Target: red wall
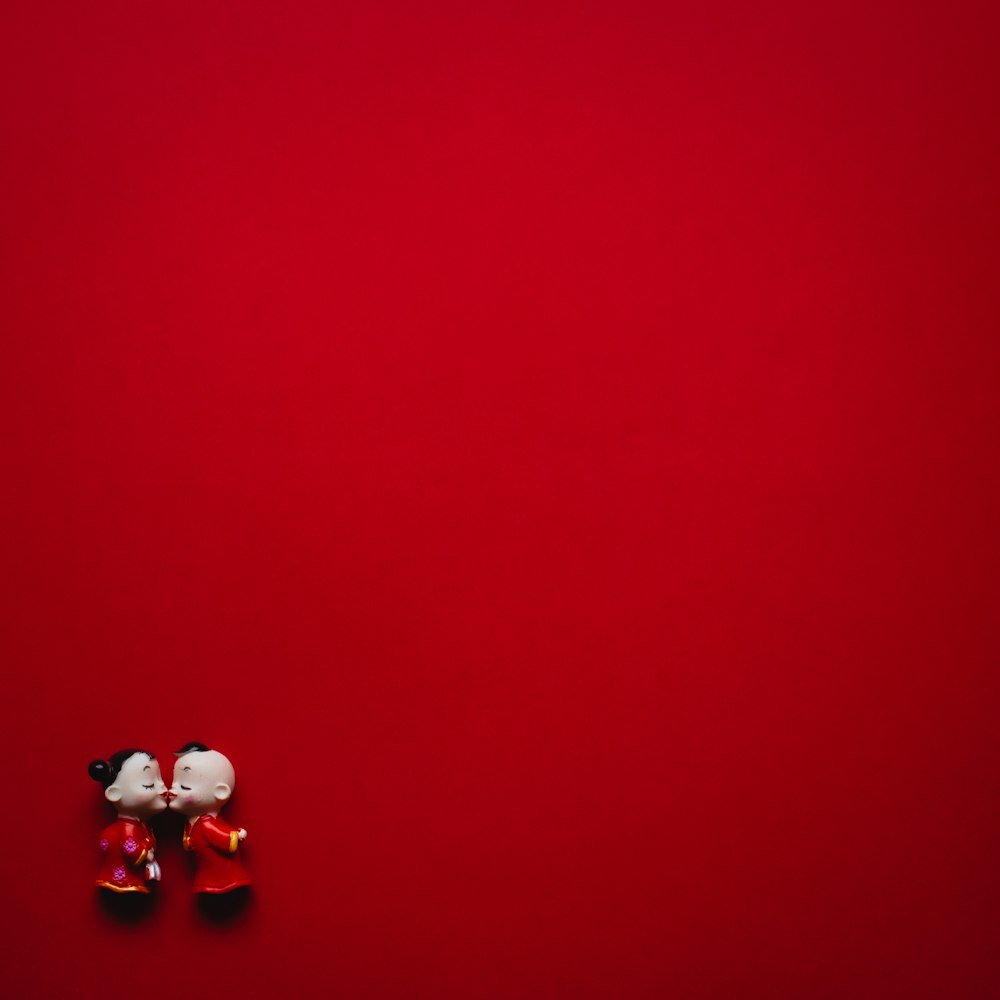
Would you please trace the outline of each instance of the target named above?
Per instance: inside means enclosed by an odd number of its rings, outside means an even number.
[[[991,3],[45,4],[4,4],[2,31],[2,366],[6,440],[3,748],[7,771],[0,986],[8,997],[193,996],[211,984],[233,997],[984,998],[998,996],[998,564],[997,19]],[[130,921],[94,900],[97,831],[111,816],[85,764],[135,742],[162,757],[192,738],[230,753],[240,780],[228,817],[246,827],[256,895],[243,911],[211,916],[193,907],[175,824],[160,830],[163,886],[151,911]]]

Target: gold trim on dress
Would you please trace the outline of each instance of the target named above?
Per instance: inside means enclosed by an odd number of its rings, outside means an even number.
[[[95,883],[96,887],[106,888],[118,893],[131,892],[149,893],[149,888],[140,885],[132,886],[122,886],[99,879]]]
[[[237,850],[239,842],[239,834],[237,829],[230,832],[230,836],[229,853],[235,853]]]

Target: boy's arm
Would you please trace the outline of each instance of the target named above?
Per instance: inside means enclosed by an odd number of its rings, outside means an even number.
[[[202,822],[205,838],[209,845],[224,854],[235,854],[240,842],[246,838],[246,831],[241,828],[235,828],[216,817],[206,817]]]

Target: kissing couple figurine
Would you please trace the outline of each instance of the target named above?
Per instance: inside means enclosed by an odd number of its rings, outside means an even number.
[[[88,775],[103,786],[105,799],[116,809],[117,820],[100,834],[99,845],[103,858],[95,885],[114,892],[149,893],[148,882],[160,881],[161,869],[155,857],[155,838],[148,824],[153,817],[169,808],[187,817],[182,840],[184,849],[195,854],[196,870],[193,892],[223,894],[251,883],[239,856],[239,845],[247,837],[247,830],[230,826],[219,815],[235,788],[235,770],[226,756],[199,743],[186,743],[176,754],[172,785],[168,790],[155,756],[147,750],[131,748],[118,751],[106,760],[93,760],[88,767]]]

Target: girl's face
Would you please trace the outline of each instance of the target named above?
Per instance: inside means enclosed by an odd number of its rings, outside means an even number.
[[[145,819],[167,808],[168,803],[166,786],[161,776],[158,762],[143,753],[135,753],[125,761],[111,786],[106,789],[105,796],[115,807],[119,813]]]

